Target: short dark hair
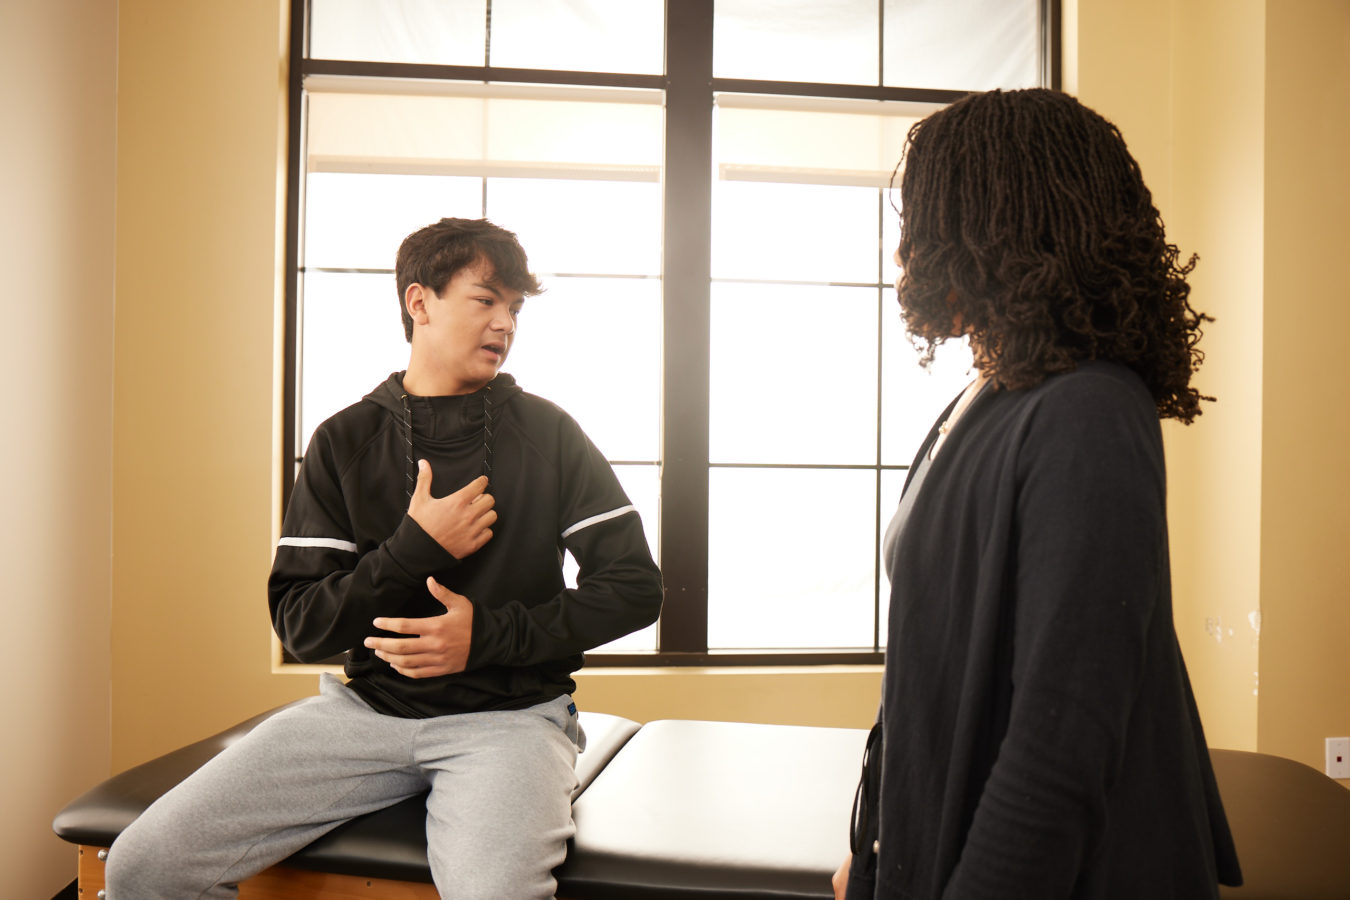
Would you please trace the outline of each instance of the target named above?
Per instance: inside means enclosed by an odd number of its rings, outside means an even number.
[[[411,284],[420,284],[431,289],[439,296],[456,273],[465,268],[484,262],[492,268],[489,284],[503,286],[527,296],[538,295],[543,289],[529,269],[527,256],[514,233],[483,219],[442,218],[439,222],[427,226],[405,237],[397,253],[395,271],[400,310],[407,340],[412,341],[413,322],[404,302],[407,290]]]
[[[1190,307],[1187,279],[1196,257],[1180,265],[1178,248],[1166,240],[1163,221],[1117,127],[1067,94],[1045,89],[973,94],[916,123],[909,131],[902,163],[899,301],[911,336],[929,363],[936,345],[952,336],[955,315],[971,332],[971,342],[981,366],[995,384],[1008,389],[1026,388],[1089,359],[1115,360],[1135,370],[1148,386],[1161,417],[1190,422],[1200,413],[1201,394],[1188,383],[1204,357],[1197,347],[1203,321],[1213,321]]]

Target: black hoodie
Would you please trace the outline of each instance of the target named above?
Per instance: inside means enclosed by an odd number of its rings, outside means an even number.
[[[397,372],[366,397],[322,423],[313,435],[288,507],[268,587],[273,624],[285,647],[301,662],[318,661],[346,651],[350,686],[379,712],[415,718],[474,711],[524,708],[575,690],[570,674],[582,666],[582,652],[656,621],[663,590],[640,521],[607,461],[570,416],[548,401],[522,391],[506,373],[475,394],[427,398],[405,395]],[[465,672],[426,679],[407,679],[362,646],[375,617],[429,617],[445,611],[425,587],[428,575],[469,599],[474,608],[470,654]],[[464,559],[455,559],[406,514],[419,458],[431,463],[433,496],[441,498],[487,472],[498,518],[490,542]],[[561,564],[565,548],[580,564],[576,589],[565,588]]]

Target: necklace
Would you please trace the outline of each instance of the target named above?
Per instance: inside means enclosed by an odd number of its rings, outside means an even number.
[[[935,457],[939,448],[956,423],[962,416],[987,381],[987,377],[982,371],[967,387],[958,400],[950,415],[938,426],[939,434],[930,452],[930,459]]]
[[[986,376],[982,373],[967,386],[950,415],[939,425],[939,432],[944,435],[948,434],[956,422],[963,414],[987,380]]]

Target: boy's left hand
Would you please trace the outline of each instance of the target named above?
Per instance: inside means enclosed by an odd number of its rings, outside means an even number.
[[[467,598],[444,587],[433,578],[428,578],[427,584],[429,592],[447,608],[445,614],[424,618],[377,618],[372,621],[375,628],[411,636],[405,638],[369,637],[364,640],[365,647],[374,650],[377,657],[388,662],[395,671],[410,678],[425,678],[465,671],[469,654],[472,631],[473,605]]]

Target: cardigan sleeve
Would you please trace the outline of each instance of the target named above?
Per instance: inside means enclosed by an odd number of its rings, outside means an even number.
[[[1120,770],[1127,727],[1139,693],[1149,647],[1152,617],[1170,612],[1163,457],[1160,430],[1151,399],[1141,385],[1085,373],[1045,392],[1019,438],[1016,474],[1015,546],[1010,584],[1014,591],[1011,705],[1007,730],[980,796],[960,859],[945,887],[943,897],[1067,897],[1103,830],[1107,795]]]

